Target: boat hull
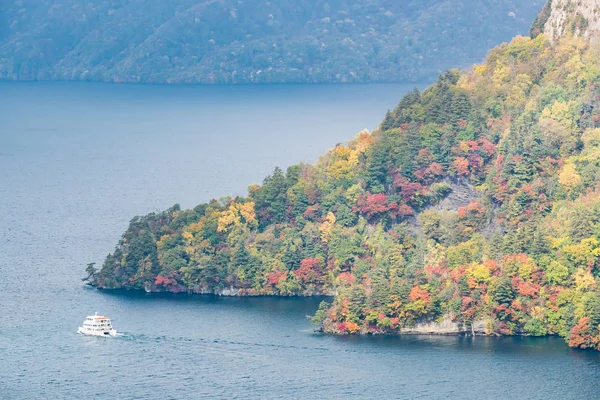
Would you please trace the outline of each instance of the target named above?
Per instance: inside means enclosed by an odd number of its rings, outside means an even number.
[[[79,327],[77,332],[81,334],[87,335],[89,336],[108,337],[112,337],[117,336],[117,334],[116,330],[112,329],[107,331],[94,331],[86,329],[82,327]]]

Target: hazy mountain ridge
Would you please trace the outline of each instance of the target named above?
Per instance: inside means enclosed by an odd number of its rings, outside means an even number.
[[[61,2],[17,0],[0,6],[0,79],[17,80],[84,80],[130,82],[220,83],[281,82],[418,82],[430,80],[449,66],[467,65],[483,57],[486,49],[527,30],[531,19],[541,6],[538,2],[450,0],[404,1],[379,0],[361,1],[351,0],[317,1],[297,0],[281,3],[262,1],[205,1],[189,0],[144,2],[137,0],[80,1],[70,0]]]

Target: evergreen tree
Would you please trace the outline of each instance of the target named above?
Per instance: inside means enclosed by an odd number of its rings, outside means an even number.
[[[377,309],[383,306],[388,302],[390,294],[390,289],[389,280],[386,278],[385,273],[382,269],[376,269],[371,275],[372,283],[373,287],[372,288],[373,292],[369,298],[368,304],[370,308],[374,308]]]
[[[386,131],[392,129],[394,126],[394,118],[391,112],[388,110],[382,123],[381,124],[380,128],[382,131]]]
[[[366,295],[363,288],[359,285],[355,285],[350,291],[348,298],[349,300],[348,308],[351,316],[351,319],[355,319],[359,320],[363,318],[363,308],[365,305],[366,299]]]
[[[265,178],[262,187],[252,195],[256,204],[256,208],[259,219],[259,228],[264,229],[267,225],[275,223],[283,223],[286,219],[286,208],[287,190],[286,179],[281,169],[278,166],[271,175]]]
[[[505,305],[510,305],[515,296],[510,280],[506,277],[502,277],[496,284],[493,289],[493,298],[497,303]]]

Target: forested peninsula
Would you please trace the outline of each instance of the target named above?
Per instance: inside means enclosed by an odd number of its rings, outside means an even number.
[[[272,172],[261,185],[250,185],[247,196],[214,200],[187,211],[177,207],[133,219],[118,245],[99,271],[89,268],[91,283],[101,288],[242,295],[335,295],[331,304],[323,303],[313,319],[325,332],[340,334],[398,334],[414,332],[461,333],[496,335],[561,335],[571,347],[600,349],[600,45],[595,37],[600,1],[553,0],[542,11],[532,28],[531,37],[518,37],[491,50],[483,63],[464,71],[447,71],[427,90],[408,93],[373,132],[360,132],[352,141],[329,150],[314,165],[300,164]]]
[[[242,0],[9,0],[0,2],[0,80],[87,81],[114,82],[231,84],[262,83],[320,83],[431,82],[448,67],[465,67],[481,59],[487,49],[520,34],[526,34],[531,20],[541,6],[541,0],[290,0],[283,1]]]

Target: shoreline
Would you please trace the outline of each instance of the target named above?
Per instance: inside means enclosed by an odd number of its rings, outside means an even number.
[[[329,322],[327,329],[323,326],[314,328],[312,332],[335,337],[391,337],[414,336],[450,337],[481,337],[498,338],[521,337],[561,337],[556,334],[548,334],[541,336],[530,335],[520,332],[510,335],[504,335],[485,331],[485,320],[476,320],[473,330],[463,324],[451,321],[448,317],[440,322],[421,322],[409,327],[400,328],[399,332],[388,332],[361,330],[354,332],[342,332],[334,328],[335,323]],[[84,286],[108,293],[115,293],[123,292],[139,294],[190,296],[198,295],[203,296],[238,298],[283,298],[287,299],[298,298],[324,297],[332,298],[336,295],[330,292],[326,293],[317,292],[313,294],[279,294],[249,293],[241,289],[236,290],[224,289],[217,291],[200,291],[188,290],[184,291],[150,290],[127,288],[109,288],[87,283]]]
[[[183,290],[157,290],[150,288],[139,289],[133,288],[113,288],[96,285],[88,282],[83,285],[97,290],[109,292],[118,292],[120,291],[136,293],[157,294],[188,295],[208,295],[222,297],[274,297],[291,298],[295,297],[299,298],[320,297],[335,297],[336,291],[317,291],[302,293],[285,294],[269,293],[258,293],[245,289],[232,287],[218,290],[201,289],[197,290],[193,289],[183,288]]]

